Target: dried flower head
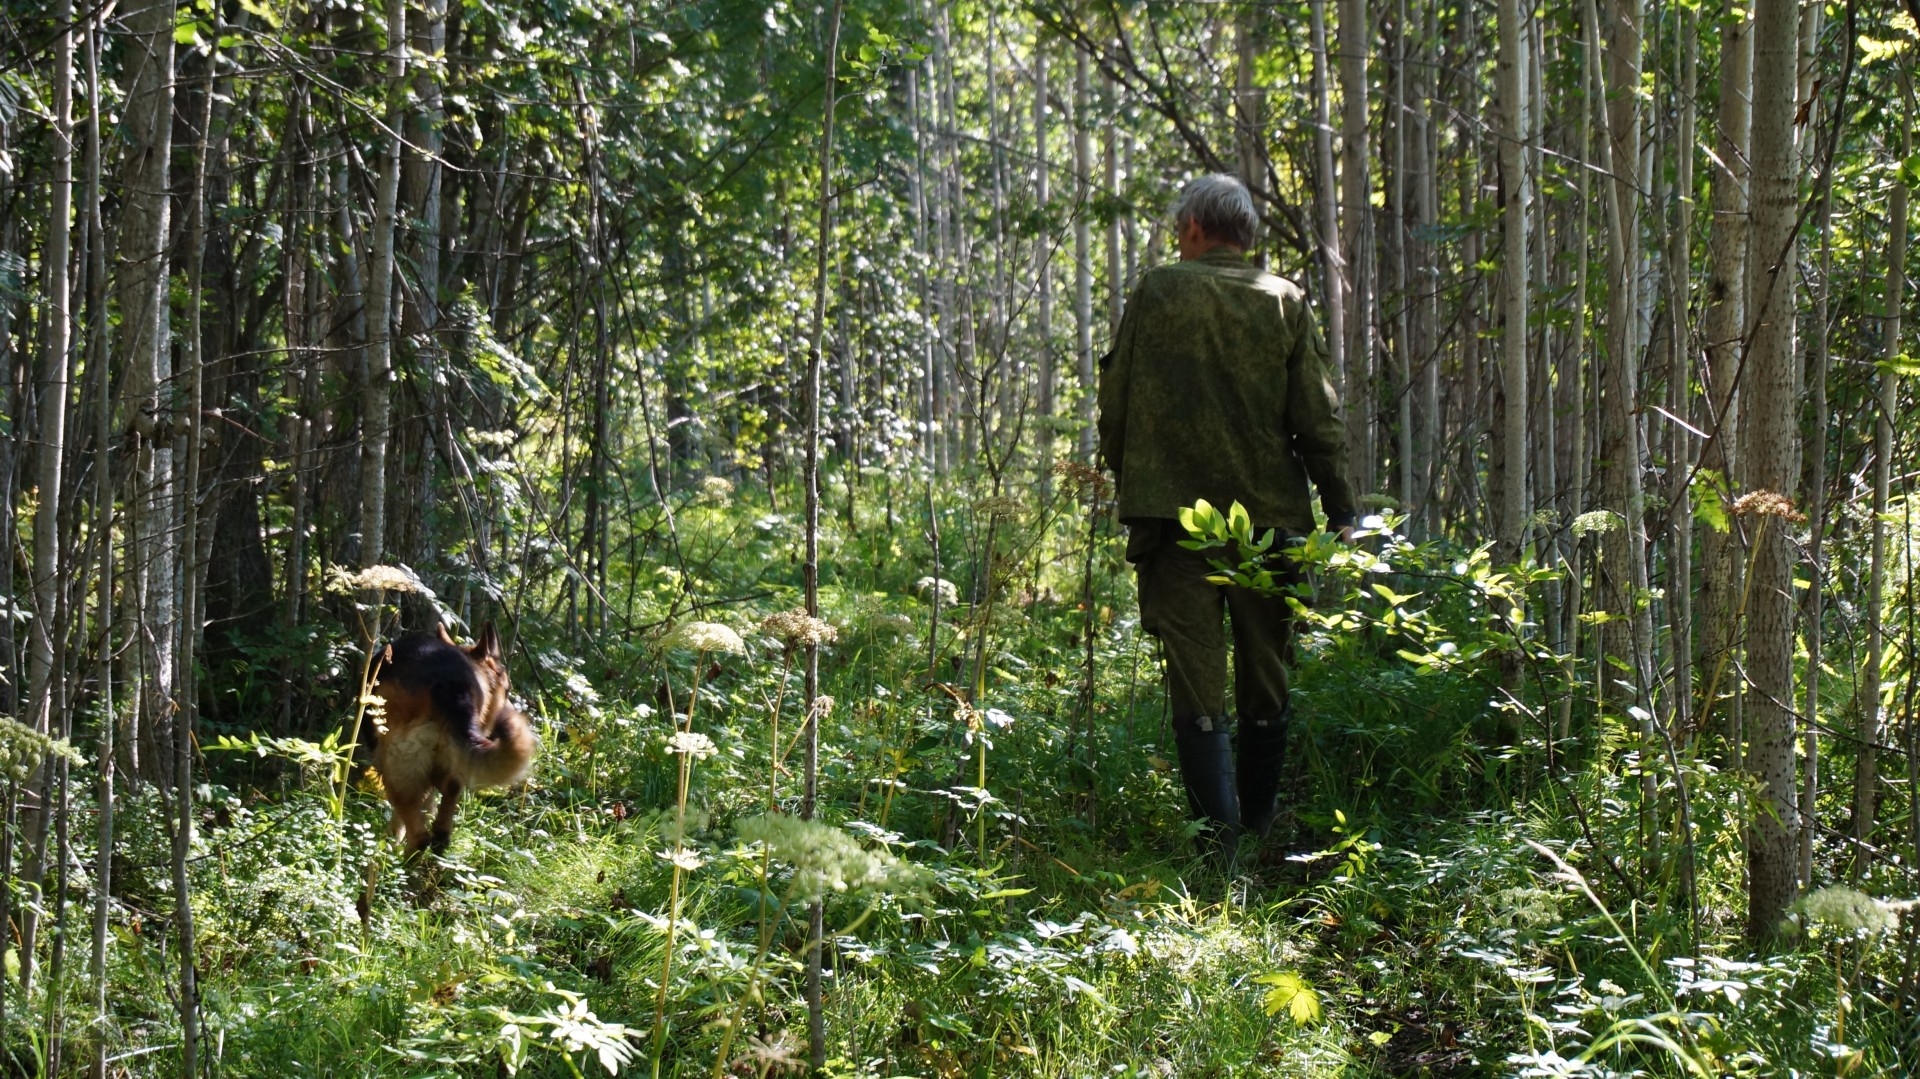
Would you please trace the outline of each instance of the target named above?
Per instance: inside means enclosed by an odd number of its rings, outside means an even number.
[[[959,596],[958,587],[952,581],[932,576],[924,576],[915,581],[914,590],[916,594],[931,599],[937,599],[942,606],[951,606],[957,604]]]
[[[1097,469],[1083,462],[1071,460],[1059,460],[1054,463],[1052,471],[1058,476],[1081,492],[1091,491],[1097,496],[1105,491],[1108,485],[1108,481],[1104,474]]]
[[[916,891],[924,884],[925,872],[885,851],[870,851],[844,831],[825,823],[776,814],[749,818],[739,823],[738,834],[743,843],[764,843],[774,857],[794,869],[793,888],[797,899],[814,900],[829,892],[867,889],[893,893]]]
[[[714,652],[737,655],[745,654],[745,645],[738,633],[723,624],[713,622],[695,621],[680,624],[663,638],[662,645],[667,648],[681,647],[700,652]]]
[[[815,698],[809,712],[811,718],[817,722],[825,719],[831,715],[836,703],[834,696],[822,694]]]
[[[1764,490],[1756,490],[1743,495],[1733,504],[1732,511],[1735,516],[1749,516],[1776,517],[1795,524],[1806,522],[1806,516],[1798,512],[1790,499],[1780,493]]]
[[[677,754],[687,754],[697,761],[714,755],[717,751],[715,743],[705,733],[686,731],[681,731],[673,734],[668,741],[669,752]]]
[[[802,1071],[806,1066],[806,1061],[800,1054],[799,1043],[790,1032],[784,1030],[767,1037],[749,1035],[743,1045],[746,1059],[760,1066],[761,1073],[768,1071]]]
[[[992,517],[1011,517],[1018,516],[1024,508],[1020,501],[1012,497],[996,495],[985,498],[975,503],[974,509],[979,513]]]
[[[805,609],[795,609],[771,614],[760,623],[760,631],[782,641],[787,651],[809,646],[830,645],[838,640],[838,629],[824,620],[808,615]]]
[[[1569,527],[1576,538],[1590,535],[1603,535],[1625,526],[1626,522],[1624,516],[1613,510],[1602,509],[1585,512],[1577,516]]]

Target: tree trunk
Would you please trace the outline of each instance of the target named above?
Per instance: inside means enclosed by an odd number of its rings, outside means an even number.
[[[1367,63],[1371,41],[1365,0],[1341,0],[1338,41],[1342,96],[1341,207],[1344,215],[1341,248],[1347,263],[1346,295],[1350,298],[1345,326],[1344,381],[1350,444],[1351,480],[1357,492],[1374,490],[1375,451],[1373,442],[1375,411],[1373,384],[1373,323],[1371,280],[1372,217],[1368,131],[1369,93]]]
[[[1884,623],[1888,536],[1887,515],[1890,497],[1894,426],[1897,408],[1902,335],[1909,186],[1896,177],[1888,202],[1888,247],[1883,352],[1884,361],[1879,373],[1875,421],[1869,580],[1866,602],[1868,644],[1861,680],[1853,832],[1856,843],[1852,872],[1856,878],[1864,871],[1876,819],[1879,776],[1877,747],[1882,738],[1882,672],[1885,648]],[[1901,161],[1912,157],[1911,113],[1899,111],[1902,140]],[[1903,89],[1908,76],[1902,72]]]
[[[57,615],[63,568],[60,519],[73,328],[71,265],[73,162],[72,88],[74,56],[71,0],[58,0],[54,16],[57,27],[52,63],[52,160],[51,207],[43,262],[46,274],[45,348],[40,369],[36,461],[37,511],[34,516],[32,578],[33,616],[29,622],[28,695],[32,727],[40,734],[58,737],[55,709],[56,640],[62,631]],[[37,809],[31,820],[28,860],[21,882],[25,900],[21,914],[19,964],[23,1000],[32,994],[38,932],[43,905],[39,894],[48,868],[47,834],[59,759],[50,754],[43,761],[34,787]]]
[[[389,131],[377,188],[368,286],[364,295],[368,324],[367,364],[361,389],[360,518],[360,562],[364,567],[379,564],[385,553],[387,460],[391,433],[391,387],[395,322],[393,308],[397,209],[402,153],[400,132],[404,119],[405,79],[408,47],[405,0],[387,0],[387,107],[384,120]]]
[[[808,616],[819,618],[819,500],[820,382],[827,302],[829,257],[832,238],[834,122],[837,93],[837,58],[842,16],[842,0],[833,0],[826,41],[824,109],[819,166],[819,207],[815,286],[805,403],[805,547],[802,575]],[[824,924],[823,904],[817,899],[809,906],[805,993],[808,1006],[810,1067],[817,1073],[824,1067],[826,1056],[825,1019],[822,991]],[[818,641],[810,638],[806,649],[804,677],[805,725],[803,819],[812,820],[817,806],[820,738]]]
[[[1706,413],[1699,425],[1711,435],[1702,449],[1701,471],[1718,495],[1728,495],[1738,454],[1739,412],[1736,381],[1746,326],[1746,266],[1748,242],[1748,154],[1753,40],[1748,4],[1730,5],[1742,14],[1721,24],[1720,93],[1717,109],[1718,126],[1711,185],[1712,216],[1703,319],[1705,361]],[[1697,660],[1703,673],[1726,669],[1738,639],[1738,599],[1744,567],[1730,528],[1709,526],[1701,536],[1702,571],[1698,607],[1701,629]],[[1739,760],[1738,693],[1734,680],[1707,673],[1708,693],[1732,692],[1724,730]],[[1695,721],[1703,727],[1719,704],[1705,699]]]
[[[1092,197],[1092,153],[1090,67],[1086,50],[1076,50],[1073,138],[1076,203],[1074,224],[1076,363],[1080,392],[1077,415],[1080,427],[1077,456],[1081,461],[1091,461],[1094,453],[1095,435],[1093,410],[1096,400],[1093,360],[1092,262],[1090,224],[1090,205]]]
[[[1797,482],[1799,469],[1795,356],[1795,245],[1797,174],[1793,124],[1797,78],[1798,5],[1796,0],[1760,0],[1755,4],[1752,139],[1753,228],[1748,280],[1750,341],[1742,420],[1742,486],[1749,495],[1768,494],[1782,501]],[[1794,752],[1794,612],[1790,507],[1761,503],[1753,526],[1746,671],[1751,692],[1748,707],[1748,770],[1758,786],[1748,831],[1749,907],[1746,934],[1756,942],[1774,934],[1795,894],[1797,829]]]
[[[1033,58],[1034,192],[1035,205],[1043,225],[1036,235],[1033,254],[1036,298],[1032,332],[1036,354],[1037,392],[1035,434],[1039,447],[1039,474],[1043,492],[1051,493],[1055,438],[1055,396],[1056,374],[1052,337],[1053,304],[1051,265],[1053,250],[1050,208],[1050,171],[1048,155],[1049,115],[1048,55],[1045,42],[1038,42]]]
[[[1499,156],[1503,254],[1501,269],[1502,355],[1501,401],[1502,449],[1500,503],[1496,515],[1500,559],[1517,562],[1524,544],[1527,514],[1528,384],[1527,334],[1529,269],[1528,256],[1530,185],[1526,171],[1525,152],[1530,133],[1527,118],[1520,0],[1500,0],[1498,16],[1498,72],[1502,133]]]
[[[1341,249],[1332,133],[1330,76],[1327,45],[1326,0],[1310,0],[1312,71],[1312,93],[1314,101],[1314,182],[1320,252],[1320,267],[1323,275],[1329,359],[1333,372],[1345,372],[1346,330],[1348,308],[1347,267]]]
[[[171,764],[161,755],[158,739],[171,705],[176,625],[172,584],[178,564],[178,540],[174,522],[173,454],[166,416],[169,406],[161,390],[170,384],[172,365],[167,300],[174,71],[174,0],[158,0],[131,8],[125,19],[130,52],[123,62],[125,105],[121,126],[126,150],[120,171],[124,193],[117,238],[117,273],[122,348],[119,366],[125,371],[132,429],[138,437],[130,529],[134,538],[135,616],[140,624],[141,702],[121,743],[129,774],[163,784]]]

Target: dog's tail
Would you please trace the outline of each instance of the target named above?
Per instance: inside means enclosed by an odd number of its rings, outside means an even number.
[[[540,745],[525,714],[511,705],[505,705],[488,722],[475,724],[469,735],[466,751],[469,759],[468,782],[473,787],[506,786],[523,779]]]

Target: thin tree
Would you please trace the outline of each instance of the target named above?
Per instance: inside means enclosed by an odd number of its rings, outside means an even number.
[[[53,115],[51,211],[47,227],[45,344],[39,383],[39,424],[35,474],[39,504],[34,518],[32,581],[34,615],[29,624],[29,705],[35,731],[57,736],[55,709],[56,640],[61,631],[56,614],[60,601],[62,566],[60,515],[73,327],[71,264],[73,161],[72,105],[74,40],[71,0],[59,0],[55,10],[56,34],[52,71]],[[59,758],[49,753],[42,762],[35,789],[28,863],[21,883],[26,897],[21,914],[19,960],[23,998],[32,992],[41,911],[40,891],[48,866],[46,845]]]
[[[1368,125],[1369,92],[1367,66],[1370,41],[1366,0],[1341,0],[1337,42],[1342,95],[1341,209],[1344,217],[1341,250],[1346,259],[1347,276],[1344,293],[1348,300],[1343,371],[1353,477],[1356,490],[1372,490],[1375,464],[1372,371],[1373,320],[1371,282],[1372,210],[1370,196]]]
[[[1798,6],[1795,0],[1760,0],[1755,4],[1752,137],[1752,231],[1748,283],[1751,312],[1742,422],[1742,484],[1759,513],[1752,531],[1745,673],[1751,693],[1747,708],[1747,767],[1758,787],[1748,830],[1748,938],[1758,941],[1774,934],[1795,894],[1797,830],[1794,751],[1794,604],[1791,511],[1783,496],[1797,484],[1799,465],[1795,339],[1795,245],[1798,175],[1794,130],[1797,78]]]
[[[1883,361],[1879,370],[1875,416],[1869,579],[1866,608],[1868,640],[1860,684],[1857,763],[1852,826],[1857,849],[1851,867],[1856,878],[1865,870],[1877,814],[1878,778],[1878,748],[1883,736],[1882,703],[1882,671],[1885,657],[1884,598],[1887,577],[1888,513],[1891,485],[1894,425],[1897,412],[1908,230],[1909,189],[1901,169],[1897,173],[1888,201],[1887,220],[1888,237],[1884,316]],[[1901,134],[1901,162],[1912,156],[1912,122],[1910,112],[1897,108]],[[1907,97],[1910,77],[1904,69],[1900,75],[1903,97]]]
[[[1527,339],[1529,267],[1528,254],[1530,187],[1524,155],[1529,137],[1526,113],[1521,3],[1517,0],[1500,0],[1498,15],[1498,79],[1502,129],[1499,155],[1503,254],[1501,267],[1502,359],[1501,397],[1503,478],[1496,515],[1497,532],[1503,559],[1517,560],[1524,544],[1527,513],[1527,438],[1528,370]]]
[[[1320,269],[1323,275],[1329,361],[1334,372],[1346,370],[1347,272],[1341,249],[1331,113],[1331,80],[1329,70],[1325,0],[1310,0],[1312,67],[1314,182]]]
[[[387,105],[383,120],[383,154],[371,240],[371,266],[364,300],[368,323],[367,360],[361,388],[360,517],[360,561],[365,567],[380,563],[384,554],[387,460],[390,441],[394,330],[393,307],[397,208],[402,159],[401,128],[405,118],[404,107],[408,41],[405,0],[387,0]]]
[[[819,483],[820,393],[833,213],[834,116],[837,97],[837,55],[842,19],[842,0],[833,0],[826,42],[823,119],[819,161],[819,204],[814,296],[805,389],[805,546],[803,572],[806,611],[810,617],[819,618]],[[825,1015],[822,994],[822,952],[824,945],[824,906],[819,899],[809,906],[805,995],[808,1007],[810,1065],[816,1073],[825,1066]],[[812,820],[817,810],[820,714],[822,703],[819,694],[819,640],[811,635],[807,644],[804,673],[805,725],[803,819]]]
[[[1750,6],[1742,0],[1731,0],[1720,23],[1719,95],[1716,107],[1717,133],[1711,172],[1711,219],[1703,320],[1705,411],[1700,424],[1709,434],[1699,462],[1717,498],[1726,494],[1737,462],[1739,413],[1736,382],[1745,326],[1748,235],[1748,156],[1753,42]],[[1701,545],[1702,571],[1698,606],[1700,626],[1699,660],[1703,673],[1723,669],[1736,645],[1741,562],[1730,528],[1723,525],[1704,530]],[[1728,706],[1725,731],[1738,761],[1740,748],[1737,697]],[[1703,701],[1698,722],[1705,723],[1717,702]],[[1718,693],[1717,679],[1708,674],[1708,693]]]

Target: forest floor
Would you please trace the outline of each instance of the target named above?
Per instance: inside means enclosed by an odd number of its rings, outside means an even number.
[[[339,799],[326,753],[311,743],[211,754],[194,878],[210,1074],[238,1076],[795,1075],[806,1058],[807,897],[823,895],[826,1073],[837,1076],[1674,1075],[1905,1075],[1915,1033],[1896,1005],[1902,946],[1882,925],[1809,911],[1800,938],[1765,956],[1739,943],[1738,785],[1705,759],[1689,761],[1700,930],[1685,899],[1682,847],[1650,840],[1640,787],[1627,727],[1586,707],[1551,763],[1543,739],[1556,702],[1546,681],[1506,710],[1492,673],[1506,579],[1473,553],[1374,537],[1375,564],[1321,552],[1315,611],[1300,644],[1285,814],[1270,843],[1231,881],[1194,857],[1149,644],[1139,633],[1118,544],[1102,536],[1090,561],[1074,510],[995,520],[964,503],[938,506],[939,554],[899,507],[826,522],[822,611],[839,636],[822,654],[821,820],[813,829],[792,823],[800,790],[800,666],[760,623],[798,605],[795,515],[713,488],[679,513],[680,564],[635,566],[605,633],[565,632],[565,620],[523,605],[511,665],[545,743],[528,784],[468,800],[446,856],[406,867],[382,834],[386,806],[368,777]],[[164,828],[154,802],[132,798],[122,812],[126,918],[114,988],[117,1067],[158,1074],[173,1038]],[[681,648],[651,624],[689,591],[747,642],[743,656]],[[967,603],[992,543],[994,603]],[[669,741],[688,715],[709,745]],[[63,1053],[77,1061],[91,1033],[71,1032]],[[1516,707],[1522,737],[1502,744]]]

